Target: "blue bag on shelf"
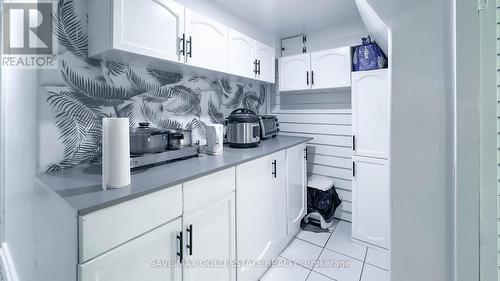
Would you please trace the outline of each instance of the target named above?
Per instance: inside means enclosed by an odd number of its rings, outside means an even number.
[[[362,39],[362,45],[358,46],[354,48],[353,63],[353,71],[360,71],[373,70],[387,68],[387,58],[382,50],[375,42],[371,40],[370,36]]]

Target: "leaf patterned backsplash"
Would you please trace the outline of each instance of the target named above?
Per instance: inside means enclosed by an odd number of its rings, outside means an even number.
[[[265,112],[265,103],[268,86],[257,82],[240,83],[224,80],[215,80],[200,76],[187,76],[180,73],[128,65],[116,62],[95,60],[88,57],[88,46],[86,1],[59,0],[56,13],[53,18],[54,31],[59,41],[59,60],[60,66],[58,70],[44,70],[41,76],[42,98],[41,106],[42,118],[40,118],[40,170],[46,172],[55,171],[87,164],[101,162],[102,117],[129,117],[131,128],[144,121],[149,122],[152,126],[164,129],[178,128],[192,129],[195,141],[205,139],[205,125],[211,123],[223,123],[224,118],[234,109],[241,107],[249,108],[257,112]]]

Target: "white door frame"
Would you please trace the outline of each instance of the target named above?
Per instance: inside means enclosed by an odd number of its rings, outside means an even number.
[[[479,217],[480,155],[480,122],[479,75],[479,26],[477,1],[463,0],[454,0],[453,23],[454,28],[453,35],[455,50],[453,50],[453,64],[454,116],[454,204],[453,213],[454,217],[453,242],[453,273],[455,281],[479,281]]]
[[[480,209],[479,217],[480,221],[479,229],[480,255],[479,271],[481,280],[498,280],[498,271],[497,220],[497,152],[497,104],[496,100],[497,86],[497,56],[496,52],[497,48],[497,31],[496,16],[497,12],[496,1],[491,0],[483,2],[484,6],[479,9],[479,38],[480,98]]]
[[[5,128],[4,124],[5,120],[4,99],[4,72],[0,63],[0,245],[5,242],[5,173],[4,169],[5,165]],[[3,54],[3,3],[0,3],[0,56],[4,55]]]

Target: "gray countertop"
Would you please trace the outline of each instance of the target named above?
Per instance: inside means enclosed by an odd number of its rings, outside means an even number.
[[[246,149],[236,149],[225,146],[223,154],[216,156],[204,155],[133,172],[130,187],[102,191],[101,166],[83,166],[52,173],[40,174],[36,177],[38,184],[54,191],[60,196],[81,215],[85,214],[163,189],[246,162],[259,158],[290,147],[312,140],[312,138],[280,136],[262,142],[259,147]]]

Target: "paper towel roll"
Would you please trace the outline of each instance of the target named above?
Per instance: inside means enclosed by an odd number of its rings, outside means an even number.
[[[130,151],[129,128],[129,118],[103,118],[102,131],[102,185],[103,189],[124,187],[130,185],[131,181],[130,170]]]

